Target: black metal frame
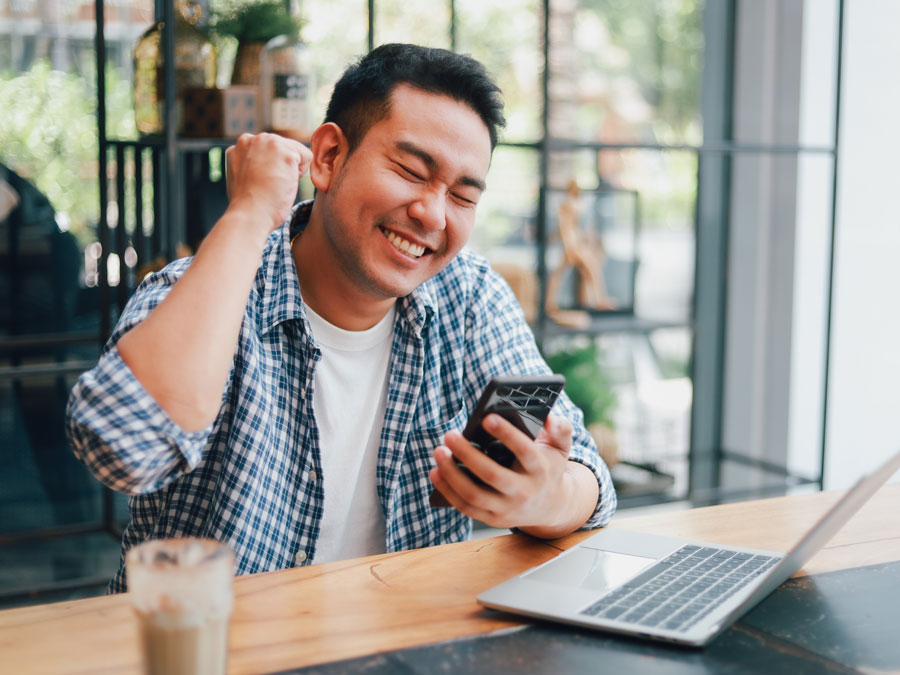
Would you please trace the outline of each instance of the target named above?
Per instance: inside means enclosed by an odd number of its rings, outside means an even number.
[[[837,52],[834,135],[833,143],[834,149],[834,163],[832,179],[830,238],[826,300],[826,329],[824,347],[825,356],[822,401],[822,419],[819,485],[819,489],[824,489],[824,477],[827,449],[827,414],[829,397],[830,379],[831,338],[833,319],[832,315],[834,286],[835,256],[834,245],[836,240],[837,218],[837,200],[839,176],[838,167],[838,152],[840,137],[840,119],[844,47],[844,0],[838,0]]]

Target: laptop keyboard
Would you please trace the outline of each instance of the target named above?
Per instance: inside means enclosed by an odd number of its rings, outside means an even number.
[[[580,613],[601,618],[615,619],[641,626],[656,627],[683,632],[721,605],[724,601],[780,560],[775,557],[686,544]]]

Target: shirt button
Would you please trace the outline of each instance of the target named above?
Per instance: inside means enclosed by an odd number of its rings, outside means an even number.
[[[295,561],[298,563],[302,563],[306,561],[307,557],[307,556],[306,552],[301,550],[296,553],[295,557]]]
[[[317,473],[315,470],[310,470],[308,473],[308,479],[312,482],[316,482],[318,478]]]

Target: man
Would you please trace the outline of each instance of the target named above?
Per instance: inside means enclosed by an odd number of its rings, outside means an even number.
[[[485,384],[496,374],[548,372],[511,292],[484,260],[465,250],[503,116],[498,88],[476,60],[446,51],[406,45],[382,45],[346,71],[336,86],[324,121],[311,138],[311,149],[275,135],[243,136],[227,154],[230,205],[192,260],[177,261],[144,283],[127,307],[96,368],[82,376],[71,395],[69,430],[76,453],[107,486],[134,495],[122,552],[148,538],[195,535],[226,541],[235,549],[238,574],[463,540],[471,533],[471,518],[549,538],[607,522],[616,505],[609,475],[571,402],[563,397],[535,442],[495,415],[485,419],[486,429],[512,449],[518,461],[511,470],[498,466],[471,446],[459,433]],[[297,180],[308,169],[317,193],[315,199],[292,208]],[[435,486],[454,508],[433,508],[428,497]],[[478,485],[455,464],[461,461],[487,485]],[[114,592],[126,587],[122,568],[110,584]]]

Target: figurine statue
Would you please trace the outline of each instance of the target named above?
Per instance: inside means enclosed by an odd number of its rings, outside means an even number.
[[[560,324],[583,328],[590,323],[590,313],[586,311],[560,309],[558,303],[559,287],[565,272],[569,267],[574,268],[578,276],[577,304],[587,310],[608,310],[615,309],[615,305],[606,293],[602,270],[605,257],[605,250],[600,240],[582,232],[579,226],[580,214],[579,199],[580,189],[573,178],[567,186],[566,197],[559,208],[557,221],[558,233],[563,249],[563,258],[558,267],[552,271],[548,279],[545,308],[548,315]]]

